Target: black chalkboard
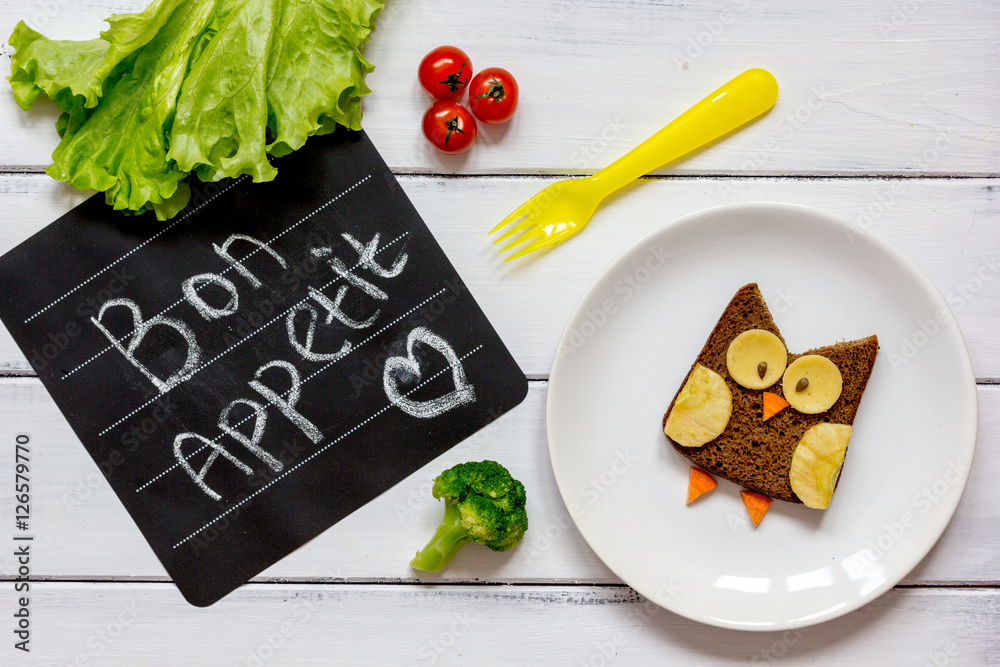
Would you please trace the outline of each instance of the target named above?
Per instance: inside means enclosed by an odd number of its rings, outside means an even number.
[[[201,607],[217,600],[522,401],[528,388],[523,374],[365,134],[341,130],[276,161],[280,173],[274,182],[254,184],[245,179],[198,185],[189,208],[171,221],[159,222],[149,214],[130,219],[110,210],[101,196],[93,197],[0,258],[0,317],[186,599]]]

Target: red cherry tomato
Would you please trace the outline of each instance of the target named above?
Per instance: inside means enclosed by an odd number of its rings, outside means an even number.
[[[468,87],[470,96],[469,101],[470,109],[477,119],[488,124],[497,124],[505,122],[513,115],[517,107],[519,95],[518,86],[510,72],[501,68],[494,67],[485,69],[475,75]]]
[[[440,100],[433,103],[424,115],[422,125],[425,136],[437,149],[450,154],[461,153],[469,148],[477,136],[477,126],[475,118],[458,102],[447,100]]]
[[[455,47],[449,46],[441,46],[428,53],[421,62],[418,69],[418,77],[421,85],[433,98],[440,100],[458,100],[463,95],[473,73],[471,61],[465,52]]]

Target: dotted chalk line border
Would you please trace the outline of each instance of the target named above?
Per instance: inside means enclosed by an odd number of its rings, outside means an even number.
[[[322,210],[359,186],[372,177],[369,174],[350,187],[334,197],[264,244],[269,247],[272,243],[279,239]],[[114,349],[114,345],[109,345],[62,376],[63,381],[110,350]],[[161,316],[186,300],[182,297],[159,312],[153,318]],[[257,247],[241,259],[242,262],[264,249],[261,247]],[[136,331],[132,330],[116,340],[120,343],[129,338]],[[224,275],[235,268],[232,264],[223,269],[218,275]],[[195,289],[200,289],[201,285],[197,285]]]
[[[174,385],[165,392],[161,392],[148,400],[129,413],[98,433],[99,437],[104,435],[142,410],[156,402],[164,395],[193,377],[212,364],[247,341],[266,329],[272,324],[285,316],[300,305],[308,301],[309,296],[293,304],[262,325],[193,370],[184,381]],[[337,282],[341,276],[337,276],[317,289],[323,290]],[[409,232],[405,232],[384,247],[388,247],[406,236]]]
[[[190,534],[173,545],[172,550],[176,548],[261,493],[277,482],[307,463],[335,444],[347,437],[393,407],[392,402],[385,406],[328,443],[294,466],[288,469],[257,490]],[[425,385],[442,374],[451,370],[451,365],[435,373],[408,391],[403,395],[408,395]],[[483,347],[483,345],[479,345],[458,358],[462,361]]]
[[[247,178],[247,176],[241,176],[203,203],[149,238],[130,251],[79,284],[26,319],[23,324],[26,324],[88,283],[142,248],[192,215],[196,213],[220,196]]]

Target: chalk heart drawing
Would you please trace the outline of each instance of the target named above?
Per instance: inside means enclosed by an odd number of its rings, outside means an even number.
[[[391,357],[385,363],[383,376],[385,392],[391,403],[412,416],[424,419],[436,417],[460,405],[475,402],[475,394],[473,386],[467,381],[463,367],[459,358],[448,342],[425,327],[417,327],[408,334],[407,341],[407,356]],[[454,390],[443,396],[427,401],[415,401],[408,398],[400,390],[399,383],[401,379],[412,378],[420,379],[420,366],[413,353],[414,347],[418,342],[436,350],[443,355],[451,367]]]

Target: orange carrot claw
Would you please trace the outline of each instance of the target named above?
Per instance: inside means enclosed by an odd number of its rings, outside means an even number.
[[[755,492],[744,490],[740,492],[741,498],[755,527],[759,525],[764,515],[768,510],[772,502],[772,499]]]
[[[715,479],[706,472],[696,467],[691,467],[689,475],[689,486],[687,500],[688,505],[702,495],[717,487],[717,483]]]

